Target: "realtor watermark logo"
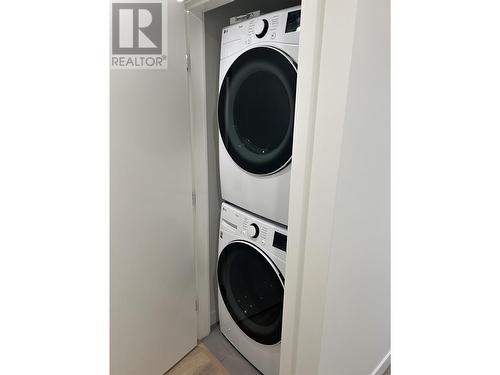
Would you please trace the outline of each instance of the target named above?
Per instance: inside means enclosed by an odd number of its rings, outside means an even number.
[[[111,2],[111,69],[167,69],[167,61],[166,40],[167,4],[165,0],[150,0],[142,2],[138,0],[129,1],[123,0]]]

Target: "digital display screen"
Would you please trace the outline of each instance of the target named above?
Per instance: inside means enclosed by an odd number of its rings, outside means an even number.
[[[273,246],[281,250],[286,251],[287,241],[287,236],[281,233],[277,232],[274,233]]]
[[[288,14],[286,25],[285,33],[291,32],[295,32],[300,26],[300,22],[301,10],[298,10],[290,12]]]

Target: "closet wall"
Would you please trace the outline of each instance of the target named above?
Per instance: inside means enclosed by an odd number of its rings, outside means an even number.
[[[302,43],[299,55],[303,70],[299,78],[292,178],[290,200],[297,203],[290,208],[285,298],[280,370],[282,374],[361,374],[382,375],[390,362],[390,1],[311,0],[302,15]]]
[[[319,374],[370,374],[382,374],[389,364],[390,348],[390,5],[389,0],[375,2],[368,0],[359,0],[357,4],[356,21],[342,142],[342,151],[338,176],[333,233],[327,290],[319,370]]]
[[[207,125],[208,161],[209,228],[210,268],[211,292],[210,296],[211,316],[211,325],[217,321],[217,289],[216,272],[218,245],[218,232],[220,208],[221,202],[218,162],[218,127],[216,110],[217,106],[219,74],[220,46],[220,41],[222,28],[229,25],[229,18],[235,16],[258,10],[263,14],[299,5],[301,1],[295,0],[238,0],[223,6],[204,13],[205,39],[205,56]]]

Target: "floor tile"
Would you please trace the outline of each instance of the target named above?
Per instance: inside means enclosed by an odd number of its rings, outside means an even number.
[[[228,357],[222,361],[222,364],[229,373],[233,375],[260,375],[261,373],[256,369],[245,359],[240,355],[240,358],[232,357],[234,356]]]
[[[209,336],[202,340],[202,341],[217,359],[221,361],[230,356],[240,355],[228,340],[224,337],[220,331],[218,325],[212,329],[212,330]]]
[[[209,336],[202,340],[202,341],[214,356],[220,361],[230,374],[239,375],[257,375],[261,373],[253,367],[233,346],[221,333],[218,325],[214,325]]]

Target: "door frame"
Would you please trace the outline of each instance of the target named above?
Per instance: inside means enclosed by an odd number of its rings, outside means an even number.
[[[280,374],[311,374],[318,373],[325,321],[326,289],[316,287],[328,284],[332,238],[343,134],[350,79],[351,60],[355,36],[358,5],[361,0],[309,0],[302,3],[301,29],[299,56],[299,73],[297,79],[296,105],[291,179],[285,295],[283,317],[283,329],[281,345]],[[196,256],[198,281],[199,315],[209,312],[208,288],[204,288],[210,281],[205,269],[209,266],[208,231],[203,241],[196,241]],[[203,53],[197,56],[202,67],[205,59],[203,13],[233,0],[186,0],[185,7],[201,24],[201,38],[203,45]],[[197,75],[200,85],[190,87],[191,93],[198,92],[196,102],[191,101],[191,110],[206,113],[206,82],[204,69],[196,72],[192,55],[190,75]],[[372,375],[380,375],[390,365],[390,350],[374,368]],[[209,332],[209,319],[199,316],[199,339]],[[208,205],[196,205],[195,217],[208,217]],[[207,160],[206,148],[193,152],[193,160]],[[196,126],[206,140],[206,118],[202,118]],[[195,190],[204,191],[204,185],[195,178]],[[317,99],[322,97],[334,98],[329,103]],[[201,302],[208,304],[202,309]]]
[[[204,26],[202,20],[187,11],[185,15],[186,25],[186,67],[188,71],[188,89],[190,113],[190,122],[192,146],[191,150],[193,170],[193,190],[192,194],[193,206],[194,234],[195,266],[197,296],[196,300],[197,322],[197,336],[199,341],[210,333],[210,299],[209,244],[209,209],[208,188],[207,137],[205,111],[206,106],[205,91],[196,88],[201,86],[205,87],[204,53]]]
[[[206,103],[205,50],[205,36],[204,13],[208,11],[231,2],[234,0],[188,0],[183,3],[186,11],[186,32],[187,38],[186,42],[187,50],[186,62],[188,71],[188,86],[191,121],[193,176],[194,237],[195,255],[195,267],[197,291],[197,333],[199,341],[208,335],[213,318],[210,303],[210,286],[213,285],[210,274],[209,198],[208,173],[208,149],[207,145],[209,134],[207,134]]]
[[[289,225],[293,233],[289,232],[287,262],[287,285],[285,296],[281,364],[282,373],[291,373],[297,354],[297,334],[301,323],[296,312],[300,305],[299,293],[305,280],[301,264],[305,259],[300,250],[304,247],[305,231],[305,218],[309,196],[310,170],[313,148],[319,69],[321,55],[323,28],[323,14],[326,0],[309,0],[301,5],[302,24],[311,25],[301,30],[299,55],[299,65],[301,69],[297,79],[294,149],[294,158],[292,166],[291,191],[290,201],[295,202],[290,206]],[[188,0],[184,3],[187,13],[186,20],[188,31],[188,56],[190,68],[188,74],[190,82],[198,82],[197,86],[189,83],[190,103],[191,113],[206,113],[206,83],[204,66],[205,56],[204,13],[234,0]],[[198,293],[198,339],[204,338],[211,331],[207,314],[210,310],[209,291],[210,280],[208,271],[209,251],[208,231],[195,236],[195,250]],[[196,196],[195,215],[195,234],[203,224],[203,218],[208,218],[208,197],[204,193],[208,190],[204,176],[208,175],[206,143],[202,148],[193,147],[193,165],[201,166],[194,173],[194,192]],[[346,43],[345,38],[349,35],[352,40],[354,29],[353,21],[355,6],[343,8],[339,5],[339,18],[347,16],[351,23],[345,25],[346,32],[339,36],[339,43]],[[202,138],[207,139],[207,123],[204,115],[194,121],[192,114],[192,134],[200,133]],[[202,52],[194,57],[189,48],[195,38],[198,45],[202,46]],[[327,276],[325,272],[317,272],[317,277],[325,279]],[[352,48],[352,41],[347,40],[347,49]],[[343,79],[348,78],[348,72],[343,71]],[[344,96],[348,93],[345,86]]]
[[[206,141],[208,137],[207,130],[207,122],[204,116],[194,119],[193,114],[198,113],[206,114],[206,83],[204,66],[205,58],[205,43],[204,13],[233,1],[234,0],[185,0],[188,47],[190,109],[192,116],[191,131],[194,137],[198,136],[205,140],[205,144],[193,141],[193,145],[197,144],[202,147],[193,147],[193,165],[198,167],[193,173],[193,193],[196,197],[195,216],[195,248],[198,301],[198,338],[201,339],[210,333],[210,315],[209,286],[211,282],[209,272],[209,232],[200,229],[208,225],[208,187],[206,181],[208,173]],[[303,21],[305,13],[307,18],[306,23],[313,25],[308,32],[301,31],[299,57],[299,66],[305,66],[302,75],[298,73],[297,82],[295,125],[295,135],[299,130],[300,136],[294,136],[294,159],[292,170],[291,192],[294,191],[294,203],[290,208],[289,223],[294,222],[291,226],[300,228],[303,224],[301,218],[306,209],[303,204],[307,192],[305,188],[308,184],[310,177],[307,170],[312,150],[311,140],[314,133],[314,127],[312,121],[316,96],[310,94],[317,91],[317,72],[311,68],[319,66],[323,22],[317,22],[318,19],[322,20],[325,0],[309,0],[301,5]],[[294,348],[295,333],[298,324],[293,311],[296,307],[286,302],[287,294],[291,300],[297,293],[303,281],[301,277],[293,282],[288,281],[285,295],[284,316],[288,317],[283,323],[283,330],[287,341],[282,340],[282,363],[293,363],[291,356],[296,354]],[[289,237],[289,249],[296,249],[288,252],[287,258],[300,250],[299,244],[301,239],[296,236]],[[299,274],[298,259],[287,259],[287,274]],[[202,48],[194,55],[189,48],[194,42]],[[301,205],[297,205],[298,195],[302,195]],[[291,368],[285,364],[284,368]]]

